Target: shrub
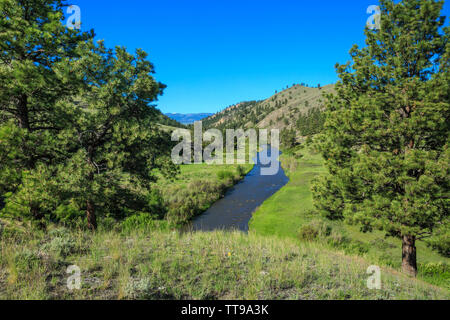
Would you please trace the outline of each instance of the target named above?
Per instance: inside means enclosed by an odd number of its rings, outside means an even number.
[[[308,241],[312,241],[318,237],[324,239],[330,235],[332,230],[332,227],[323,221],[321,220],[312,220],[309,224],[302,226],[299,231],[299,235],[300,239]]]
[[[450,266],[445,263],[441,262],[437,262],[437,263],[430,262],[430,263],[423,264],[419,264],[419,270],[422,275],[431,276],[443,276],[447,278],[450,278]]]
[[[305,225],[300,228],[299,235],[301,240],[310,241],[312,241],[317,238],[318,234],[318,232],[316,229],[309,225]]]
[[[291,173],[296,171],[298,164],[298,163],[297,159],[291,156],[287,157],[285,157],[281,163],[283,168],[287,173]]]
[[[317,230],[318,231],[318,235],[323,238],[330,236],[330,235],[332,231],[332,227],[328,224],[322,220],[312,220],[310,224],[310,226]]]
[[[148,213],[139,213],[126,218],[122,223],[122,227],[123,231],[128,232],[135,230],[150,230],[154,228],[155,226],[155,221],[154,216]]]
[[[62,204],[58,206],[54,212],[57,220],[63,224],[69,227],[80,226],[84,224],[85,212],[79,209],[75,202],[71,201],[70,203],[66,204]]]
[[[361,255],[368,252],[370,248],[369,245],[358,240],[351,240],[344,248],[344,250],[346,253],[355,254]]]
[[[400,265],[399,261],[397,261],[388,253],[384,252],[380,255],[379,259],[380,263],[386,265],[390,267],[395,268],[399,267]]]
[[[330,235],[327,239],[328,244],[336,248],[344,248],[350,241],[347,236],[346,236],[340,232],[333,230],[332,231]]]
[[[161,193],[158,189],[154,188],[150,191],[150,192],[147,198],[149,209],[152,214],[157,216],[158,219],[163,219],[167,211],[165,207],[163,198]]]
[[[222,170],[218,172],[217,173],[217,177],[221,180],[226,180],[228,179],[233,180],[234,176],[232,172],[223,170]]]
[[[111,231],[116,230],[116,232],[119,228],[117,227],[121,225],[119,224],[118,224],[116,219],[112,217],[108,216],[106,217],[99,217],[98,222],[98,224],[99,230],[106,231]]]
[[[243,166],[239,165],[237,167],[237,172],[239,176],[239,177],[243,177],[245,174],[245,170]]]
[[[40,264],[40,258],[38,254],[34,251],[28,248],[24,248],[23,250],[15,253],[14,258],[14,262],[15,266],[19,271],[24,272],[28,271],[33,269]]]
[[[124,291],[125,293],[125,298],[130,299],[136,300],[137,299],[147,299],[151,298],[152,289],[152,285],[150,280],[146,278],[142,279],[131,279],[127,284]]]
[[[166,219],[172,225],[176,225],[184,223],[190,219],[206,210],[209,206],[220,198],[225,192],[229,183],[225,182],[214,182],[207,180],[196,180],[188,184],[186,188],[180,186],[166,190],[164,195],[167,209]]]
[[[49,231],[49,237],[53,237],[50,241],[41,245],[40,250],[44,252],[51,253],[62,257],[66,257],[76,252],[78,247],[74,238],[67,229],[63,228],[60,228]]]
[[[370,242],[370,245],[378,248],[384,250],[396,248],[396,245],[395,245],[391,243],[382,238],[376,238]]]

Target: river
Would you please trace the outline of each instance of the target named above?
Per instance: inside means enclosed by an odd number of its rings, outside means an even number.
[[[193,219],[187,227],[188,230],[193,231],[234,230],[233,229],[247,232],[249,228],[248,225],[253,213],[264,201],[270,197],[290,181],[281,167],[278,157],[276,157],[279,167],[278,172],[274,175],[261,175],[261,168],[270,166],[261,163],[261,154],[265,149],[259,152],[253,168],[243,179],[227,191],[224,197],[213,204],[207,211]],[[279,155],[281,154],[278,150],[271,150]],[[270,147],[267,155],[270,155]]]

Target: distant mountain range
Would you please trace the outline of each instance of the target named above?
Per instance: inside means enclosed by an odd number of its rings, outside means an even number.
[[[212,113],[200,113],[190,114],[170,113],[166,113],[165,115],[172,119],[177,121],[185,125],[192,124],[196,121],[198,121],[213,115]]]

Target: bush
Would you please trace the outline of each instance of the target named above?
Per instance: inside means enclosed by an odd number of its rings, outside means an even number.
[[[15,253],[14,258],[14,263],[17,269],[22,272],[28,272],[26,271],[32,270],[36,267],[40,265],[40,258],[38,254],[34,251],[28,248],[24,248],[23,250]]]
[[[445,263],[441,262],[435,263],[430,262],[432,263],[420,264],[419,264],[418,268],[420,273],[423,275],[430,276],[443,276],[447,278],[450,278],[450,266]]]
[[[321,220],[312,220],[309,224],[305,225],[300,228],[299,233],[300,239],[308,241],[312,241],[318,237],[324,239],[330,235],[332,230],[332,227],[323,221]]]
[[[355,254],[361,255],[368,252],[370,248],[369,245],[358,240],[353,240],[348,243],[348,244],[344,249],[344,250],[346,253]]]
[[[163,219],[167,212],[161,192],[157,189],[153,188],[150,192],[147,198],[149,209],[152,214],[157,216],[158,219]]]
[[[285,157],[281,163],[283,168],[287,173],[291,173],[296,171],[298,166],[298,162],[296,158],[292,156],[288,156],[290,157]]]
[[[12,219],[5,219],[4,222],[0,221],[0,239],[7,239],[14,238],[21,239],[25,238],[26,234],[30,232],[37,232],[38,230],[31,229],[29,224],[21,225],[19,221]]]
[[[77,205],[72,201],[68,204],[62,204],[58,206],[54,212],[57,220],[63,224],[69,227],[79,226],[84,225],[84,221],[85,213],[83,210],[79,209]]]
[[[237,172],[239,176],[239,177],[243,177],[245,174],[245,170],[243,166],[239,165],[237,167]]]
[[[328,244],[336,248],[344,248],[350,241],[347,236],[346,236],[340,232],[333,230],[330,235],[327,239]]]
[[[125,291],[125,298],[130,299],[136,300],[139,299],[148,299],[152,297],[152,285],[150,280],[146,278],[142,279],[131,279],[127,284],[124,291]]]
[[[393,268],[397,268],[400,267],[400,261],[395,259],[388,253],[385,252],[381,254],[379,258],[380,263]]]
[[[106,231],[116,231],[120,228],[117,227],[121,225],[119,224],[118,224],[116,219],[112,217],[108,216],[106,217],[99,217],[98,220],[98,226],[99,230]]]
[[[222,171],[217,172],[217,177],[221,180],[228,180],[226,179],[232,180],[234,179],[234,175],[233,173],[229,171],[221,170]]]
[[[383,250],[392,249],[398,247],[382,238],[377,238],[371,241],[370,240],[370,245],[380,249]]]
[[[51,253],[62,257],[66,257],[76,252],[78,247],[74,238],[67,229],[63,228],[60,228],[49,231],[49,237],[53,237],[50,241],[41,245],[40,250],[47,253]]]
[[[316,239],[318,235],[318,231],[316,229],[309,225],[305,225],[300,228],[299,235],[301,240],[310,241],[312,241]]]
[[[153,229],[155,226],[155,221],[154,216],[148,213],[140,213],[131,216],[125,219],[122,223],[122,230],[126,232],[129,232],[135,230],[143,230],[145,231]]]

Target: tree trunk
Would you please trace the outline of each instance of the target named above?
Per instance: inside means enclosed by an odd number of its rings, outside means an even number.
[[[46,228],[46,226],[43,220],[44,219],[44,215],[41,211],[39,207],[39,206],[32,204],[30,208],[30,211],[33,218],[38,223],[38,227],[43,230],[47,229]]]
[[[26,95],[22,95],[19,99],[18,108],[18,113],[19,127],[26,130],[31,131],[29,117],[28,102],[28,98]]]
[[[89,200],[88,199],[86,206],[87,204],[86,210],[88,227],[90,230],[95,231],[97,228],[97,224],[94,206],[92,202]]]
[[[406,274],[413,277],[417,277],[417,272],[416,251],[415,240],[416,240],[414,236],[402,235],[402,271]]]

